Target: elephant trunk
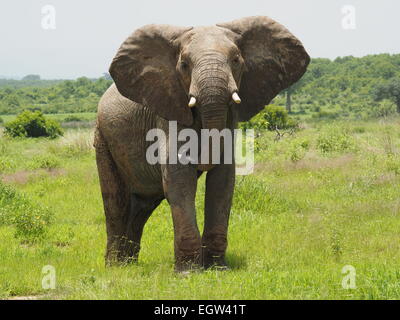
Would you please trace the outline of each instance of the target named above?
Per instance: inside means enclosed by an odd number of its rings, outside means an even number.
[[[226,64],[221,57],[215,55],[210,57],[206,55],[203,59],[200,60],[195,71],[194,76],[196,87],[197,98],[202,125],[203,129],[214,129],[221,130],[225,128],[226,126],[229,98],[231,94],[229,91],[229,74],[226,69]]]

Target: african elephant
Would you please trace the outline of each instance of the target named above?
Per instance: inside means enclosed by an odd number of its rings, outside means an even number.
[[[310,59],[300,41],[282,25],[267,17],[257,16],[205,27],[181,27],[166,25],[147,25],[135,31],[120,47],[110,66],[110,73],[114,82],[99,101],[95,138],[96,158],[106,219],[107,241],[106,264],[123,263],[137,260],[144,226],[153,211],[163,199],[167,199],[172,212],[174,232],[175,271],[187,271],[193,268],[226,267],[227,232],[235,179],[235,163],[184,164],[180,163],[150,164],[146,159],[146,149],[152,144],[145,139],[148,130],[157,128],[168,132],[169,121],[176,121],[178,129],[191,128],[198,132],[202,129],[233,130],[239,121],[246,121],[262,110],[279,92],[296,82],[305,72]],[[205,213],[204,230],[201,237],[196,221],[195,198],[198,177],[206,171]],[[220,149],[221,157],[225,149]],[[169,158],[171,150],[166,150]]]

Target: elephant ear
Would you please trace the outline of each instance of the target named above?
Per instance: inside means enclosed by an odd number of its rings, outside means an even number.
[[[179,43],[178,38],[191,28],[176,27],[167,25],[147,25],[137,30],[122,44],[113,60],[109,70],[119,92],[127,98],[143,105],[151,110],[161,117],[170,120],[174,120],[189,127],[193,121],[192,114],[187,104],[187,97],[180,83],[176,69],[177,57],[179,50]]]
[[[239,34],[237,44],[240,49],[245,62],[246,67],[243,73],[239,91],[242,102],[239,108],[239,121],[246,121],[262,110],[279,93],[300,79],[305,72],[310,60],[309,56],[300,41],[283,26],[275,21],[267,17],[260,16],[239,19],[228,23],[218,24],[218,26],[229,29],[235,33]]]

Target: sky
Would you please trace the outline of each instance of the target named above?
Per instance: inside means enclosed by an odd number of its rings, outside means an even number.
[[[30,74],[38,74],[45,79],[73,79],[81,76],[98,77],[108,70],[109,65],[118,48],[128,35],[137,28],[150,23],[159,23],[186,26],[210,25],[248,16],[263,15],[271,17],[284,25],[301,40],[312,58],[321,57],[333,59],[339,56],[353,55],[358,57],[370,54],[387,53],[400,53],[399,33],[400,29],[400,1],[395,0],[228,0],[26,0],[1,0],[0,7],[0,76],[17,78]]]

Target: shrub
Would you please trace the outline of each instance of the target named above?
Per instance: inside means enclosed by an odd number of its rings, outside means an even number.
[[[261,113],[258,114],[250,120],[246,122],[241,123],[240,126],[241,129],[250,129],[263,130],[268,129],[269,125],[268,121],[265,119],[263,114]]]
[[[83,119],[79,117],[74,115],[72,115],[65,117],[63,120],[63,122],[80,122],[84,120],[85,119]]]
[[[306,139],[301,140],[297,139],[296,139],[292,141],[287,150],[289,159],[293,162],[297,162],[303,159],[305,156],[310,147],[310,141]]]
[[[392,172],[397,175],[400,175],[400,157],[393,154],[389,154],[386,161],[386,166],[388,171],[391,172]]]
[[[322,133],[318,136],[317,141],[317,148],[323,153],[341,152],[353,149],[355,145],[352,137],[342,130],[338,128],[332,128],[332,129]]]
[[[390,101],[388,100],[382,100],[372,111],[372,116],[375,117],[387,117],[396,114],[396,105]]]
[[[336,119],[340,116],[338,112],[323,111],[319,111],[311,116],[313,117],[311,118],[316,119],[329,119],[331,120]]]
[[[16,168],[14,161],[9,158],[5,156],[0,156],[0,173],[2,173]]]
[[[288,113],[284,107],[273,105],[267,105],[265,109],[250,120],[246,123],[242,123],[241,126],[242,129],[254,128],[255,129],[262,129],[275,130],[276,128],[280,129],[284,129],[293,128],[298,126],[298,122],[294,119],[289,117]]]
[[[39,111],[32,112],[30,111],[25,111],[20,113],[15,120],[5,124],[5,134],[11,137],[47,137],[54,138],[63,134],[62,130],[59,123],[51,119],[45,118],[43,114]]]
[[[289,157],[292,162],[297,162],[301,160],[305,157],[306,153],[306,150],[300,146],[293,146],[289,151]]]
[[[30,165],[31,169],[41,169],[39,168],[46,169],[52,169],[56,168],[60,166],[60,159],[54,155],[52,154],[43,154],[34,157]]]
[[[0,182],[0,225],[12,225],[16,227],[15,236],[27,241],[35,241],[41,239],[46,234],[48,225],[50,224],[53,214],[48,209],[33,203],[24,195],[19,193],[11,187]]]
[[[3,124],[4,122],[4,121],[0,116],[0,124]]]
[[[264,117],[265,119],[268,123],[268,129],[271,130],[275,130],[276,128],[280,129],[284,129],[288,127],[288,113],[284,107],[272,105],[270,105],[265,108],[264,113]]]

